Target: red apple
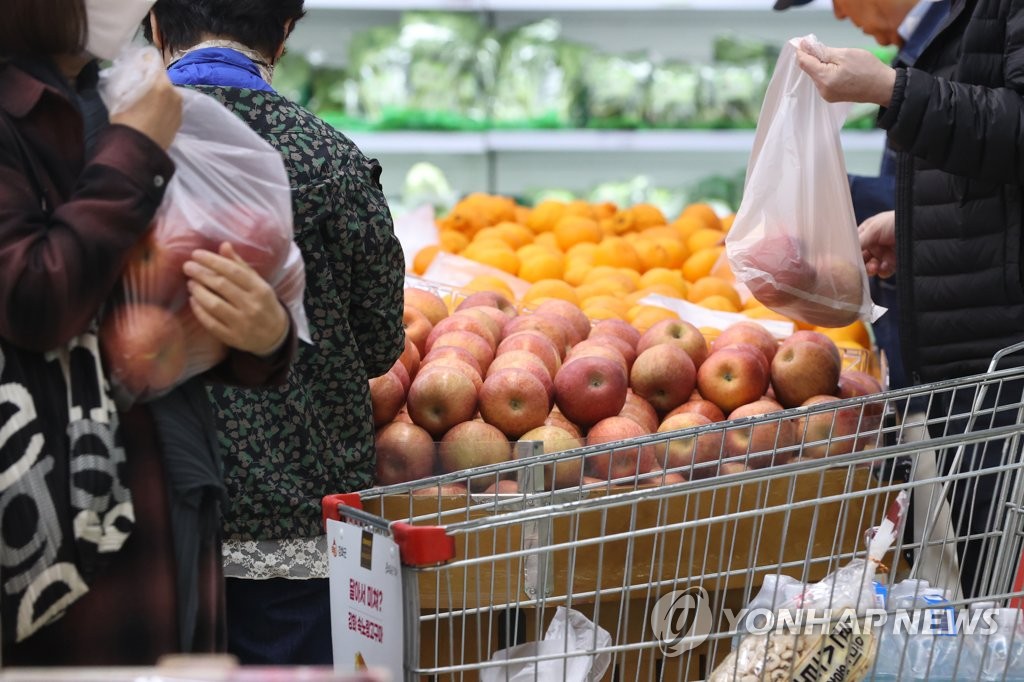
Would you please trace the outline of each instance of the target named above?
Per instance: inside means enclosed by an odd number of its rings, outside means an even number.
[[[840,375],[838,397],[843,398],[850,398],[875,395],[882,392],[882,387],[879,381],[875,377],[868,373],[857,370],[843,370]]]
[[[479,392],[483,383],[483,379],[480,374],[472,365],[452,357],[434,360],[430,363],[420,367],[420,374],[442,367],[456,369],[461,372],[473,382],[475,389]]]
[[[477,320],[486,327],[495,341],[494,346],[496,349],[498,343],[503,337],[503,330],[508,318],[500,322],[485,311],[489,309],[496,310],[492,308],[478,307],[473,307],[456,312],[452,317],[466,316],[471,317]]]
[[[615,336],[625,341],[636,349],[641,337],[640,332],[630,324],[622,320],[616,319],[609,319],[598,322],[592,329],[588,338],[592,339],[596,337],[607,336]]]
[[[680,473],[673,472],[671,473],[665,473],[660,480],[660,484],[664,486],[673,485],[687,482],[688,479]]]
[[[399,360],[405,367],[410,377],[413,378],[417,375],[421,362],[421,358],[419,350],[415,343],[406,336],[405,343],[405,348],[399,359]]]
[[[484,376],[479,363],[476,357],[463,347],[451,346],[440,346],[432,349],[421,361],[421,367],[435,361],[449,358],[463,362],[473,368],[478,376]]]
[[[369,380],[369,387],[375,426],[379,427],[392,421],[398,414],[405,403],[406,395],[402,382],[392,371],[380,376]]]
[[[411,287],[405,289],[404,294],[405,305],[414,307],[425,315],[430,322],[432,326],[434,326],[449,315],[448,307],[442,299],[434,293],[421,289]]]
[[[798,301],[797,292],[809,292],[814,287],[816,272],[812,263],[805,257],[801,240],[786,234],[772,234],[759,240],[755,248],[745,249],[734,262],[734,267],[747,272],[749,276],[745,283],[756,300],[771,308],[786,306]]]
[[[640,354],[633,366],[630,376],[630,386],[635,393],[646,400],[661,414],[666,414],[680,405],[690,397],[695,386],[696,378],[696,370],[692,360],[687,352],[679,346],[668,344],[663,344],[652,347]]]
[[[526,351],[511,351],[497,355],[488,370],[487,377],[505,369],[519,369],[527,371],[532,374],[542,383],[548,396],[548,402],[544,411],[549,410],[554,398],[554,384],[551,376],[541,360],[536,356]]]
[[[191,373],[199,372],[215,367],[225,360],[229,353],[228,347],[200,324],[193,314],[190,306],[184,306],[175,314],[185,336],[188,359],[186,372]]]
[[[486,422],[498,428],[509,438],[516,438],[529,431],[542,425],[549,415],[549,398],[546,388],[535,375],[524,369],[508,368],[489,375],[479,393],[479,405],[482,416]]]
[[[779,344],[773,335],[763,326],[755,322],[742,321],[728,326],[712,343],[711,352],[734,344],[749,344],[759,349],[764,355],[768,364],[772,361],[777,351]]]
[[[552,380],[561,365],[561,354],[548,337],[537,331],[527,331],[513,334],[505,337],[497,348],[497,356],[507,352],[520,350],[529,352],[540,359],[548,370]]]
[[[551,454],[581,448],[585,444],[579,437],[560,427],[548,425],[544,425],[531,430],[520,437],[519,442],[543,442],[543,454]],[[576,458],[567,458],[545,466],[545,484],[547,489],[568,487],[578,485],[583,476],[584,462],[582,457]]]
[[[440,443],[439,450],[439,460],[442,471],[449,473],[474,469],[509,461],[512,457],[512,447],[506,436],[494,426],[478,421],[465,421],[456,425],[445,434]],[[470,481],[470,486],[475,490],[483,490],[493,481],[493,477],[488,476]]]
[[[457,368],[438,367],[416,377],[408,393],[407,408],[414,423],[422,427],[435,438],[439,438],[456,425],[472,418],[477,408],[477,391],[472,380]]]
[[[708,355],[707,341],[699,329],[687,322],[680,320],[664,320],[655,324],[641,337],[636,349],[639,354],[654,346],[666,343],[678,345],[689,354],[696,368],[700,368]]]
[[[838,363],[842,364],[842,356],[841,352],[832,339],[820,332],[809,330],[798,330],[782,342],[781,347],[801,341],[806,341],[819,344],[831,354],[835,358]]]
[[[439,338],[449,333],[456,332],[466,332],[474,334],[486,342],[491,351],[496,348],[497,343],[494,335],[489,326],[474,316],[460,314],[449,316],[434,326],[427,339],[426,346],[428,352],[433,348]]]
[[[842,327],[853,323],[859,318],[867,286],[867,277],[863,262],[826,256],[818,265],[813,293],[823,298],[825,302],[805,300],[800,302],[798,311],[805,322],[825,327]]]
[[[571,349],[565,359],[565,364],[568,364],[582,357],[601,357],[615,362],[621,366],[624,372],[628,375],[629,371],[629,366],[622,354],[611,345],[606,343],[604,339],[593,339],[582,342]]]
[[[607,479],[616,479],[630,477],[649,472],[656,466],[655,451],[653,446],[626,446],[620,447],[611,446],[610,451],[592,455],[589,459],[591,468],[595,476]],[[615,416],[601,420],[590,429],[587,436],[587,445],[604,445],[639,438],[650,434],[645,429],[631,419]]]
[[[433,328],[433,326],[424,314],[412,306],[405,305],[403,315],[403,323],[407,339],[412,341],[416,346],[421,356],[426,354],[426,342],[429,335]]]
[[[797,436],[804,444],[800,457],[811,459],[818,459],[833,455],[847,454],[854,451],[856,443],[855,437],[861,425],[861,409],[850,407],[820,412],[814,412],[801,416],[797,421]],[[835,396],[812,396],[802,406],[811,407],[840,401]]]
[[[495,483],[490,485],[484,492],[484,494],[504,495],[513,494],[519,495],[520,493],[517,481],[511,480],[500,480]]]
[[[838,391],[838,384],[841,367],[829,350],[816,343],[807,340],[783,344],[772,363],[771,376],[772,388],[777,399],[784,407],[797,407],[810,398],[817,395],[835,395]]]
[[[855,370],[844,370],[840,375],[838,397],[843,399],[859,397],[876,396],[883,391],[880,382],[868,373]],[[862,411],[860,431],[863,435],[857,445],[857,449],[874,446],[879,436],[885,409],[885,400],[881,398],[862,402]]]
[[[556,408],[550,411],[548,418],[545,421],[545,425],[555,426],[564,430],[571,434],[575,438],[582,439],[583,435],[581,430],[577,425],[570,421]]]
[[[498,331],[498,338],[502,338],[504,333],[504,328],[512,318],[516,316],[515,314],[509,314],[497,308],[486,306],[480,306],[471,309],[483,314],[490,318],[493,324]]]
[[[229,241],[239,257],[247,263],[266,280],[272,280],[282,269],[288,257],[292,242],[290,234],[273,223],[274,218],[243,206],[236,204],[222,222],[222,226],[230,230],[230,237],[224,241]]]
[[[747,350],[758,358],[762,367],[766,373],[770,374],[771,366],[771,362],[765,357],[763,352],[757,347],[751,344],[743,343],[735,343],[728,346],[730,348]]]
[[[134,398],[162,393],[177,384],[182,377],[188,362],[186,338],[180,323],[172,313],[164,308],[148,304],[127,304],[119,307],[106,317],[100,331],[100,338],[105,359],[112,378]]]
[[[746,472],[752,470],[745,465],[739,462],[733,461],[726,462],[723,462],[719,467],[719,475],[724,476]]]
[[[626,371],[613,361],[606,358],[596,357],[580,357],[565,365],[560,369],[555,379],[556,401],[559,411],[575,424],[588,427],[606,418],[618,415],[625,403],[628,385]]]
[[[579,307],[568,301],[557,299],[549,299],[544,301],[535,309],[535,313],[564,319],[567,323],[567,341],[570,346],[574,345],[587,338],[591,331],[591,322]]]
[[[461,348],[469,352],[474,358],[484,374],[494,358],[493,349],[485,339],[478,335],[468,331],[453,331],[442,335],[436,338],[430,347],[431,351],[449,346]]]
[[[457,306],[456,311],[460,311],[476,307],[488,307],[495,308],[505,313],[509,316],[515,316],[517,312],[515,306],[504,296],[495,292],[483,291],[472,293]]]
[[[684,403],[667,415],[666,419],[680,414],[691,413],[699,414],[707,418],[713,422],[720,422],[725,420],[725,414],[719,407],[710,401],[700,398],[692,399]]]
[[[460,497],[468,494],[468,488],[463,483],[450,483],[442,485],[415,489],[410,493],[414,496],[427,497]]]
[[[412,378],[409,374],[405,366],[399,358],[389,371],[397,376],[402,382],[404,392],[408,393],[411,383]]]
[[[717,464],[724,455],[723,434],[722,430],[709,430],[703,433],[689,433],[675,437],[666,444],[658,446],[658,456],[660,464],[667,470],[686,469],[685,474],[692,480],[714,476],[717,472]],[[701,415],[694,413],[684,413],[666,419],[658,429],[658,433],[670,433],[678,431],[696,431],[714,422]]]
[[[606,345],[619,351],[626,362],[628,372],[631,369],[637,357],[636,348],[620,337],[608,335],[594,337],[581,343]]]
[[[382,427],[376,434],[376,482],[380,485],[393,485],[427,478],[433,475],[437,467],[436,446],[432,437],[423,429],[411,423],[395,422]]]
[[[790,419],[773,419],[750,425],[730,427],[725,434],[725,449],[730,456],[745,457],[745,465],[751,468],[763,468],[776,464],[783,464],[789,461],[793,452],[775,452],[791,448],[799,441],[795,423]],[[729,415],[728,421],[773,414],[784,409],[778,403],[768,400],[759,400],[736,408]]]
[[[183,266],[190,258],[194,250],[208,248],[208,244],[199,240],[195,233],[185,232],[169,243],[159,240],[156,236],[156,231],[152,231],[129,252],[123,276],[127,301],[131,303],[148,303],[173,308],[183,305],[189,296],[186,288],[187,278],[183,271]]]
[[[697,371],[697,384],[704,399],[711,401],[725,413],[731,412],[742,405],[756,401],[763,396],[769,385],[769,376],[762,366],[763,358],[759,353],[736,347],[726,347],[710,355]]]
[[[646,400],[635,393],[631,389],[627,393],[626,401],[619,415],[620,416],[632,419],[644,428],[647,432],[652,433],[657,430],[659,423],[659,419],[656,411],[652,405]]]
[[[560,357],[564,357],[567,346],[567,342],[570,326],[566,320],[549,315],[529,314],[519,316],[509,321],[504,330],[504,337],[508,337],[519,332],[534,330],[540,332],[550,340],[558,352]]]

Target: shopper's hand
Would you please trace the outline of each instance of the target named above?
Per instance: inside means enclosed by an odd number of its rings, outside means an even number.
[[[202,250],[194,252],[190,261],[185,264],[184,271],[189,278],[188,286],[191,308],[197,319],[212,335],[230,347],[262,356],[272,355],[287,338],[290,327],[290,318],[271,286],[243,260],[239,257],[229,243],[223,243],[218,254]]]
[[[859,237],[868,276],[878,276],[884,279],[894,275],[896,268],[895,232],[895,211],[889,211],[874,216],[864,221],[858,228]]]
[[[867,50],[820,47],[817,51],[805,40],[796,54],[801,69],[809,75],[826,101],[837,102],[871,103],[886,107],[890,105],[895,84],[896,72]]]
[[[149,91],[127,109],[111,116],[111,123],[128,126],[144,134],[165,150],[169,148],[181,126],[183,105],[181,95],[168,78],[166,72],[160,71]]]

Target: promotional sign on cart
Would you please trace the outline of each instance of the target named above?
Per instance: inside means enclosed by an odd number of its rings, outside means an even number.
[[[403,680],[403,607],[399,547],[392,539],[360,526],[328,519],[327,526],[327,545],[330,574],[332,633],[335,669],[338,673],[372,669],[389,671],[393,680]]]

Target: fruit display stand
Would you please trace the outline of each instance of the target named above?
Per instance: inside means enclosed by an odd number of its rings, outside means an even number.
[[[672,486],[659,486],[656,479],[585,486],[576,489],[515,495],[476,495],[410,494],[399,489],[372,491],[362,496],[364,510],[386,519],[423,525],[480,524],[476,531],[455,535],[457,567],[427,569],[417,574],[421,609],[420,664],[425,670],[457,672],[457,679],[479,679],[471,668],[507,646],[540,640],[558,605],[575,609],[611,633],[618,651],[613,668],[602,679],[655,679],[661,670],[667,679],[701,679],[730,649],[714,637],[683,657],[667,657],[651,646],[652,604],[691,579],[706,590],[714,611],[743,609],[767,575],[788,575],[806,583],[820,580],[861,549],[864,535],[888,506],[894,488],[863,465],[823,467],[819,461],[812,470],[761,471]],[[502,518],[549,508],[552,512],[522,523],[499,523]],[[523,490],[536,485],[538,473],[524,465],[516,472]],[[600,456],[592,447],[578,455],[583,458]],[[454,476],[424,483],[442,486]],[[509,468],[492,476],[512,475]]]

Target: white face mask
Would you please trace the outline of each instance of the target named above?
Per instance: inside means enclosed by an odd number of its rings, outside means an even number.
[[[86,51],[96,58],[111,60],[117,57],[123,49],[130,44],[142,22],[154,4],[156,0],[84,0],[88,24]]]

